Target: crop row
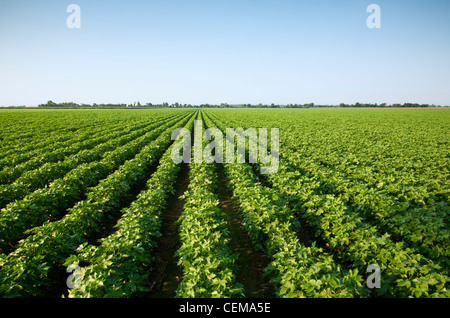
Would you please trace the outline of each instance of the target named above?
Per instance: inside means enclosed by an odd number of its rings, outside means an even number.
[[[0,274],[0,294],[6,297],[14,297],[38,295],[43,295],[43,287],[51,284],[51,279],[60,264],[82,244],[86,242],[88,236],[100,230],[102,221],[111,210],[119,208],[121,203],[127,196],[131,188],[142,180],[151,166],[157,162],[169,145],[170,141],[171,129],[176,125],[185,125],[189,118],[185,117],[169,126],[166,125],[163,131],[157,130],[159,137],[143,148],[134,158],[127,161],[117,170],[109,175],[96,186],[90,189],[85,200],[79,202],[73,207],[68,212],[64,217],[57,221],[47,222],[40,226],[33,229],[32,234],[20,242],[18,247],[7,256],[2,256]]]
[[[54,163],[63,160],[67,157],[75,154],[82,150],[90,149],[101,143],[115,137],[114,134],[118,136],[127,130],[131,131],[146,127],[152,124],[159,122],[155,120],[151,123],[148,122],[139,124],[115,127],[108,126],[106,133],[103,127],[96,132],[94,131],[90,131],[80,136],[77,135],[72,138],[66,143],[58,144],[56,149],[52,146],[48,145],[47,149],[38,149],[40,151],[30,152],[25,155],[18,156],[17,154],[12,158],[6,158],[4,163],[5,167],[0,172],[0,184],[9,184],[18,178],[24,173],[38,168],[47,163]]]
[[[190,164],[189,178],[190,182],[188,189],[184,195],[185,203],[179,230],[180,234],[181,246],[176,253],[183,271],[183,278],[177,290],[176,296],[184,298],[212,298],[235,297],[243,296],[243,290],[241,285],[235,282],[234,263],[236,256],[231,253],[229,246],[229,232],[225,213],[218,207],[219,201],[215,192],[217,185],[217,177],[214,164],[195,163],[193,159]]]
[[[69,293],[69,297],[78,298],[101,297],[123,297],[140,296],[147,291],[148,266],[152,263],[152,250],[156,247],[158,238],[162,235],[159,231],[161,224],[160,215],[167,206],[167,201],[170,195],[174,190],[175,183],[181,167],[173,161],[171,157],[172,147],[169,147],[161,158],[157,169],[147,183],[146,189],[141,192],[128,208],[123,209],[123,214],[116,224],[117,230],[112,234],[100,240],[98,245],[89,245],[85,243],[78,248],[76,252],[65,261],[65,266],[82,266],[78,280]],[[194,117],[184,126],[188,129],[192,129]]]
[[[97,121],[91,121],[87,122],[80,117],[77,121],[72,117],[65,114],[59,118],[55,118],[49,114],[30,112],[2,112],[2,129],[0,135],[2,146],[0,154],[1,162],[5,157],[18,158],[40,148],[47,148],[48,146],[57,142],[62,143],[67,143],[82,131],[89,130],[104,126],[107,123],[113,125],[108,116],[102,118]]]
[[[96,116],[94,112],[90,116],[89,121],[86,121],[83,113],[71,113],[77,116],[71,116],[70,112],[60,112],[58,116],[52,116],[52,112],[41,112],[27,111],[17,113],[13,112],[9,114],[11,118],[8,122],[9,115],[3,118],[2,125],[13,123],[11,128],[16,128],[16,131],[2,127],[2,132],[6,133],[2,140],[2,148],[0,154],[0,167],[7,166],[14,166],[30,159],[41,153],[69,146],[75,141],[89,137],[90,133],[102,130],[106,127],[113,129],[124,125],[120,117],[110,113],[100,116]],[[140,125],[144,122],[141,118],[137,117],[135,118],[128,118],[127,125],[133,124]],[[9,113],[2,113],[2,117],[8,114]]]
[[[37,169],[26,172],[13,183],[0,185],[0,208],[2,208],[8,203],[21,198],[34,191],[45,186],[54,180],[62,177],[67,173],[82,164],[100,160],[105,153],[125,144],[130,141],[142,135],[146,132],[162,124],[160,122],[152,125],[144,125],[126,129],[122,127],[121,131],[112,133],[98,138],[92,138],[91,141],[94,147],[91,149],[84,149],[69,157],[60,157],[63,159],[56,162],[48,162]]]
[[[353,211],[347,207],[341,195],[324,193],[323,188],[318,190],[320,177],[311,166],[288,172],[282,164],[279,172],[268,176],[274,187],[281,196],[286,195],[290,198],[289,203],[294,206],[300,216],[301,222],[305,222],[317,230],[315,234],[324,238],[333,254],[338,255],[341,260],[352,263],[354,267],[364,271],[369,264],[379,264],[384,275],[382,287],[377,293],[386,296],[437,296],[448,295],[445,285],[447,277],[443,275],[439,265],[408,248],[405,248],[402,242],[395,243],[389,239],[389,234],[379,235],[377,227],[367,224]],[[311,161],[299,159],[298,166]]]
[[[339,195],[347,207],[364,220],[375,226],[380,230],[391,235],[396,239],[400,239],[409,247],[449,268],[450,245],[449,247],[450,230],[446,226],[449,206],[446,202],[435,202],[430,200],[430,204],[426,207],[415,206],[407,202],[401,201],[397,198],[367,186],[363,183],[354,179],[350,179],[340,171],[332,170],[319,165],[311,160],[292,155],[285,158],[287,164],[296,163],[288,169],[292,171],[303,171],[315,181],[315,191]]]
[[[271,189],[261,185],[249,164],[225,164],[224,167],[235,197],[239,203],[243,216],[243,223],[256,247],[262,248],[272,261],[266,269],[267,273],[272,275],[272,280],[277,287],[277,295],[281,297],[355,297],[367,295],[368,290],[361,286],[363,279],[357,270],[345,270],[335,263],[332,257],[314,244],[310,246],[306,246],[300,243],[297,235],[297,231],[300,225],[296,220],[291,210],[286,207],[286,202],[283,197]],[[224,125],[220,122],[219,128],[223,129]]]
[[[38,226],[48,220],[53,220],[61,215],[65,209],[69,208],[74,203],[82,198],[86,189],[95,185],[102,179],[115,170],[126,161],[134,157],[137,152],[150,141],[155,139],[164,131],[175,123],[178,119],[174,119],[160,127],[152,130],[144,135],[133,140],[124,145],[104,154],[102,160],[79,165],[78,167],[72,170],[63,177],[54,181],[47,187],[37,190],[24,198],[23,200],[13,202],[4,209],[1,210],[0,221],[0,248],[5,252],[7,244],[13,244],[20,238],[25,236],[25,231],[33,227]]]
[[[24,172],[34,169],[48,162],[57,162],[66,156],[71,155],[82,149],[88,149],[91,147],[96,145],[95,141],[100,140],[107,140],[107,135],[106,135],[103,127],[85,131],[84,134],[78,135],[74,133],[67,134],[63,137],[67,138],[66,142],[62,142],[52,143],[50,139],[44,139],[45,147],[30,151],[23,154],[17,153],[13,153],[0,161],[0,184],[7,184],[13,181]],[[117,127],[109,126],[108,134],[123,130],[123,124]],[[23,140],[22,144],[27,144]],[[142,123],[140,126],[144,126]]]
[[[446,277],[440,273],[440,266],[416,253],[401,242],[394,243],[387,234],[381,235],[377,228],[366,223],[355,213],[347,208],[341,197],[337,195],[315,193],[309,186],[314,184],[314,179],[302,176],[297,173],[289,173],[282,170],[278,174],[269,176],[276,190],[289,195],[290,199],[301,219],[316,229],[316,235],[323,237],[329,245],[330,249],[342,259],[353,263],[354,267],[364,270],[370,263],[379,265],[383,274],[383,285],[377,292],[380,295],[397,297],[418,296],[440,296],[448,294],[445,288]]]
[[[313,130],[314,123],[308,122],[299,127],[298,118],[279,118],[283,133],[283,150],[281,154],[283,160],[288,162],[291,170],[313,172],[318,177],[320,192],[341,194],[347,205],[365,219],[375,225],[382,231],[390,233],[396,240],[403,240],[409,247],[414,248],[428,257],[444,262],[449,257],[449,232],[446,225],[448,221],[448,196],[450,192],[448,177],[448,157],[445,152],[445,141],[440,137],[445,130],[444,122],[435,120],[433,113],[423,114],[418,122],[418,117],[408,118],[397,118],[397,125],[392,125],[392,119],[375,116],[368,118],[359,115],[359,121],[355,122],[356,116],[347,118],[340,116],[335,117],[341,127],[330,123],[328,119],[321,121],[322,125]],[[421,128],[412,129],[412,124]],[[410,115],[402,113],[401,116]],[[266,125],[271,122],[266,120]]]
[[[389,146],[376,144],[377,150],[372,147],[362,145],[366,138],[354,138],[344,144],[320,143],[316,141],[312,144],[303,136],[296,132],[297,127],[293,125],[281,126],[288,132],[283,134],[283,150],[280,155],[283,162],[288,166],[290,171],[295,171],[304,173],[311,177],[310,182],[314,181],[316,193],[337,195],[341,198],[348,209],[354,211],[359,217],[375,226],[378,231],[389,233],[393,240],[402,240],[404,244],[416,252],[441,264],[443,273],[448,273],[450,250],[448,240],[450,233],[446,225],[448,221],[448,202],[444,199],[446,191],[445,186],[446,182],[438,186],[436,182],[444,176],[439,170],[431,174],[425,168],[412,173],[409,169],[397,171],[392,167],[386,167],[385,173],[372,173],[376,162],[370,165],[366,165],[360,162],[361,158],[371,157]],[[396,164],[403,162],[408,165],[420,165],[426,168],[422,161],[405,160],[409,150],[398,147],[396,151]],[[356,157],[353,153],[346,154],[343,150],[355,143],[361,144]],[[436,163],[428,163],[442,168],[442,162]],[[324,151],[324,147],[332,147],[333,151]],[[316,151],[307,151],[311,146]],[[325,134],[320,138],[325,138],[331,134]],[[256,124],[247,121],[246,125]],[[427,154],[418,153],[423,157]],[[386,175],[392,182],[386,180]],[[434,180],[435,174],[439,178]],[[396,139],[402,138],[400,134]],[[352,130],[357,131],[353,126]]]

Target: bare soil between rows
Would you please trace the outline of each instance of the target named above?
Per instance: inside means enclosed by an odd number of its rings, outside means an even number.
[[[151,290],[147,296],[154,298],[171,298],[175,297],[176,290],[182,278],[182,269],[177,265],[178,259],[174,256],[180,245],[180,241],[177,221],[180,217],[184,208],[184,200],[179,197],[184,194],[188,187],[189,183],[189,169],[188,164],[183,163],[176,185],[174,194],[169,197],[167,209],[161,217],[162,223],[160,231],[162,235],[158,242],[158,246],[153,252],[153,265],[150,270],[149,279],[149,283]]]
[[[230,232],[230,247],[233,253],[240,254],[236,261],[237,271],[235,280],[243,285],[245,296],[249,298],[270,298],[274,297],[274,288],[270,278],[264,275],[264,269],[269,263],[267,256],[262,252],[255,249],[251,240],[247,233],[242,227],[242,223],[237,201],[232,198],[232,190],[227,185],[227,178],[224,169],[223,164],[217,164],[218,184],[218,189],[217,191],[220,202],[219,207],[224,211],[228,218],[228,228]]]

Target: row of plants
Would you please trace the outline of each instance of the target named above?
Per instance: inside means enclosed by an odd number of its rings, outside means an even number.
[[[298,210],[310,215],[314,214],[316,218],[306,217],[301,220],[309,220],[308,224],[318,229],[316,234],[325,238],[333,252],[338,254],[340,258],[348,262],[353,262],[354,266],[363,270],[369,264],[385,264],[380,266],[384,274],[382,289],[377,290],[377,295],[403,297],[411,296],[438,297],[447,296],[448,292],[445,286],[448,277],[444,275],[445,271],[440,265],[418,253],[414,249],[406,248],[403,241],[395,243],[387,233],[383,235],[379,234],[380,229],[365,222],[352,207],[348,205],[348,197],[351,193],[348,188],[343,191],[342,175],[329,173],[325,177],[323,167],[311,158],[303,158],[294,152],[287,152],[287,157],[280,160],[289,163],[296,159],[296,166],[290,168],[291,176],[283,180],[286,174],[283,168],[276,174],[268,176],[272,183],[275,179],[277,191],[300,197],[300,201],[292,201]],[[295,147],[296,143],[295,138],[291,139],[287,138],[284,142],[288,144],[291,140]],[[430,224],[440,227],[440,223],[434,219]],[[445,245],[440,244],[436,246],[445,251]],[[429,212],[421,218],[430,217]],[[306,195],[310,195],[309,200],[304,199]],[[334,190],[340,189],[342,194]],[[378,212],[371,210],[372,214]]]
[[[234,196],[239,203],[243,219],[243,226],[249,233],[250,237],[257,248],[261,248],[270,257],[271,261],[265,272],[269,275],[277,288],[277,296],[282,297],[363,297],[368,295],[369,290],[361,286],[364,280],[357,269],[346,270],[336,263],[331,256],[314,244],[307,246],[300,243],[297,232],[301,228],[301,224],[295,218],[292,210],[288,208],[285,198],[272,189],[262,186],[250,165],[245,163],[241,164],[228,164],[224,165]],[[224,123],[216,122],[218,128],[224,129]]]
[[[450,191],[448,173],[449,158],[446,156],[448,140],[446,132],[448,128],[445,119],[447,112],[411,111],[399,110],[385,111],[381,110],[365,111],[330,110],[294,112],[287,110],[274,113],[269,111],[245,112],[252,122],[265,127],[280,127],[283,142],[281,154],[295,153],[303,158],[307,157],[323,166],[342,171],[352,179],[361,180],[366,186],[375,188],[403,201],[418,205],[426,203],[429,198],[437,201],[446,199]],[[236,120],[244,127],[248,127],[249,122],[240,120],[244,113],[240,114],[228,117]],[[218,109],[213,113],[223,116]]]
[[[116,225],[116,232],[98,241],[98,245],[83,243],[65,262],[64,266],[80,266],[80,275],[73,289],[69,290],[69,298],[92,298],[105,297],[110,298],[142,296],[148,291],[148,283],[149,267],[152,263],[153,251],[161,235],[159,231],[161,226],[161,214],[166,210],[168,197],[175,192],[175,185],[181,166],[173,161],[171,156],[173,147],[171,146],[166,151],[159,162],[158,168],[147,182],[146,187],[137,197],[130,206],[122,210],[122,215]],[[194,117],[184,126],[191,131]]]
[[[144,123],[134,126],[130,126],[112,127],[105,132],[105,128],[98,132],[84,135],[80,138],[79,136],[70,139],[70,143],[66,145],[58,145],[57,149],[52,148],[47,151],[41,151],[36,153],[28,160],[19,164],[13,164],[16,160],[14,159],[10,161],[11,165],[4,168],[0,173],[0,185],[4,185],[12,183],[25,173],[39,168],[48,163],[55,163],[64,160],[68,157],[76,154],[81,151],[91,149],[97,145],[117,136],[123,135],[126,130],[131,131],[144,128],[144,127],[149,126],[149,123]]]
[[[141,125],[149,120],[140,116],[132,115],[126,116],[126,121],[122,120],[124,116],[108,112],[103,114],[92,112],[88,114],[81,112],[76,113],[74,112],[23,111],[21,112],[3,112],[0,121],[2,125],[2,132],[4,136],[0,137],[2,146],[0,152],[0,166],[2,170],[6,166],[14,166],[39,156],[39,154],[56,150],[70,146],[75,142],[82,141],[89,138],[98,131],[102,131],[108,126],[108,130],[131,125]],[[89,115],[89,121],[86,121],[86,115]],[[6,128],[9,124],[11,129]],[[162,118],[166,116],[161,113]]]
[[[35,154],[43,150],[57,149],[61,145],[69,145],[71,139],[85,131],[95,130],[96,128],[108,125],[114,126],[120,124],[120,121],[113,121],[109,115],[96,121],[86,121],[81,118],[76,120],[71,116],[61,116],[57,118],[48,113],[24,112],[1,112],[1,118],[2,129],[0,133],[0,138],[2,145],[0,152],[0,163],[6,163],[3,159],[19,160],[14,162],[16,164],[27,160]]]
[[[445,159],[439,158],[442,148],[436,148],[431,151],[421,151],[422,148],[429,147],[429,143],[417,144],[413,154],[410,144],[406,148],[399,142],[405,138],[400,128],[391,144],[369,141],[365,138],[350,138],[348,134],[358,135],[360,130],[365,129],[375,140],[379,139],[378,126],[372,127],[365,123],[337,132],[333,131],[319,136],[311,135],[311,131],[306,131],[306,134],[298,134],[299,128],[284,117],[282,151],[280,160],[289,166],[290,171],[300,171],[316,178],[318,182],[316,189],[317,193],[335,195],[339,195],[349,209],[355,212],[364,220],[375,226],[379,232],[389,233],[394,241],[402,241],[407,247],[441,265],[443,273],[448,273],[450,250],[448,240],[450,233],[447,226],[449,206],[445,194],[449,192],[448,180],[444,181]],[[343,134],[341,143],[307,140],[313,136],[326,140],[337,134]],[[386,167],[383,173],[376,173],[377,165],[383,165],[386,161],[396,165]],[[257,123],[267,125],[270,121],[246,121],[245,126]],[[424,136],[411,133],[409,129],[408,134],[414,137],[414,142],[418,142]],[[391,157],[385,158],[379,154],[389,147]],[[416,171],[401,168],[404,166],[416,166]],[[357,153],[345,152],[347,148],[353,149]],[[430,166],[435,166],[436,170],[431,173]],[[410,156],[416,156],[418,160],[412,160]],[[430,131],[431,136],[435,135],[436,131]]]
[[[379,264],[383,273],[383,286],[375,292],[381,296],[406,297],[440,297],[449,295],[445,285],[448,279],[440,265],[418,253],[413,249],[405,247],[404,242],[395,242],[391,240],[389,234],[380,235],[380,229],[367,223],[347,204],[346,197],[349,193],[340,194],[333,190],[340,185],[339,179],[342,175],[328,175],[329,179],[324,178],[321,168],[314,160],[296,155],[292,152],[284,152],[286,158],[281,158],[282,164],[277,174],[268,175],[268,179],[280,195],[286,195],[290,204],[299,216],[299,220],[316,229],[316,236],[324,239],[332,254],[337,256],[343,261],[362,271],[370,264]],[[296,147],[295,138],[284,138],[283,143],[292,142]],[[285,166],[294,161],[296,157],[297,163],[294,168]],[[247,121],[246,125],[252,125],[256,122]]]
[[[0,160],[0,184],[8,183],[8,178],[13,179],[13,173],[12,168],[19,166],[21,167],[25,167],[24,163],[31,160],[36,160],[41,155],[50,157],[51,152],[56,151],[61,151],[61,148],[64,149],[71,146],[77,145],[80,143],[86,142],[87,136],[95,138],[99,137],[103,134],[104,130],[98,127],[94,127],[94,128],[86,130],[84,134],[77,134],[73,132],[67,133],[65,134],[63,143],[56,141],[50,137],[46,138],[42,138],[42,146],[32,150],[26,151],[30,144],[35,145],[34,141],[19,140],[21,141],[17,143],[26,149],[23,150],[17,149],[18,150],[12,149],[8,153],[3,152],[3,156]],[[116,127],[112,127],[111,133],[114,129],[118,129]],[[57,149],[54,145],[58,145]],[[26,172],[26,169],[22,170]],[[39,158],[43,162],[43,160]]]
[[[448,258],[448,217],[450,186],[448,175],[449,158],[446,154],[446,129],[445,120],[438,120],[444,114],[425,112],[412,116],[413,113],[402,112],[401,117],[397,115],[393,119],[373,113],[370,118],[360,117],[337,118],[342,128],[324,120],[321,130],[313,131],[294,124],[294,120],[284,120],[283,127],[283,135],[285,160],[299,157],[289,162],[292,169],[307,169],[303,165],[313,163],[312,171],[319,169],[323,180],[322,191],[330,193],[341,193],[351,207],[359,212],[360,216],[414,248],[434,259],[439,258],[444,259]],[[390,112],[385,115],[395,115]]]
[[[63,177],[55,180],[47,187],[35,191],[21,200],[10,203],[7,207],[1,210],[0,219],[0,251],[4,252],[8,250],[8,246],[16,243],[18,239],[22,238],[28,234],[24,232],[33,227],[38,226],[49,220],[54,220],[64,214],[64,211],[76,202],[82,199],[85,193],[88,188],[96,185],[99,181],[107,176],[128,160],[132,159],[140,149],[156,138],[164,131],[171,127],[180,120],[174,119],[169,122],[144,134],[144,135],[133,140],[124,145],[104,154],[102,160],[79,165],[78,167],[72,170]]]
[[[4,207],[9,203],[15,200],[20,199],[32,192],[47,185],[52,181],[61,177],[81,164],[101,160],[105,153],[125,144],[142,135],[149,130],[157,127],[162,123],[158,123],[151,125],[144,125],[125,129],[122,126],[120,132],[114,132],[98,138],[92,138],[92,145],[95,146],[91,149],[84,149],[73,155],[57,162],[50,162],[46,163],[37,169],[26,172],[11,184],[4,184],[0,185],[0,208]]]
[[[378,296],[404,297],[415,296],[436,297],[449,295],[445,287],[447,277],[441,274],[441,267],[413,250],[404,246],[403,242],[395,242],[391,240],[389,234],[380,234],[376,227],[367,223],[345,205],[344,200],[338,195],[316,193],[314,187],[319,181],[301,174],[301,172],[289,172],[282,170],[277,174],[269,177],[275,189],[287,195],[290,203],[297,212],[298,217],[316,230],[316,236],[323,238],[335,255],[360,270],[365,270],[369,264],[376,264],[380,266],[383,277],[381,287],[376,291]]]
[[[113,209],[118,209],[133,187],[144,179],[152,165],[157,163],[171,142],[170,136],[174,127],[186,124],[190,117],[184,116],[181,120],[174,123],[163,130],[158,132],[159,137],[152,141],[141,150],[134,158],[127,161],[96,186],[89,190],[85,200],[79,202],[73,207],[69,209],[67,214],[58,221],[46,222],[42,225],[31,230],[31,234],[25,239],[21,241],[16,249],[7,256],[2,256],[0,274],[0,294],[4,297],[20,297],[41,296],[45,295],[45,287],[51,286],[55,278],[62,279],[57,275],[59,266],[80,246],[85,243],[92,234],[101,231],[103,221]]]
[[[87,134],[82,136],[74,136],[70,140],[70,144],[65,145],[61,145],[56,149],[50,147],[46,150],[37,151],[31,155],[29,159],[20,163],[18,162],[23,160],[25,156],[15,156],[9,160],[6,157],[5,164],[6,165],[0,172],[0,185],[8,184],[14,181],[27,171],[31,171],[40,167],[46,163],[54,163],[62,160],[68,156],[73,155],[82,150],[92,148],[100,143],[108,140],[108,136],[105,136],[105,131],[100,129],[96,131],[87,132]],[[106,133],[110,134],[119,131],[119,132],[125,128],[123,126],[118,128],[113,128]]]
[[[324,167],[309,159],[302,158],[295,154],[285,158],[289,171],[301,171],[318,181],[314,191],[318,193],[338,194],[349,209],[355,213],[365,221],[377,227],[379,231],[389,233],[393,239],[402,241],[406,245],[443,266],[443,270],[448,272],[449,266],[450,247],[449,243],[450,231],[447,226],[449,208],[447,203],[442,201],[430,201],[426,207],[414,205],[405,201],[401,201],[397,198],[382,191],[367,186],[363,182],[353,179],[339,171]]]
[[[229,248],[229,232],[225,213],[218,207],[219,201],[216,192],[218,182],[214,164],[196,163],[193,159],[190,164],[189,178],[190,182],[188,189],[182,197],[185,201],[179,229],[181,244],[175,255],[179,258],[178,264],[182,267],[183,277],[176,291],[176,297],[183,298],[211,298],[240,297],[244,296],[242,285],[235,282],[235,268],[234,263],[237,257]]]

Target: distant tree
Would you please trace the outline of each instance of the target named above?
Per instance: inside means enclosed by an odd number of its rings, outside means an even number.
[[[37,106],[39,107],[58,107],[59,105],[50,100],[45,104],[41,104]]]

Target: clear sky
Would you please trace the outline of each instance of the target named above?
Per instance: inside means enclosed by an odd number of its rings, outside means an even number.
[[[306,103],[329,104],[364,102],[373,103],[400,103],[409,102],[450,105],[450,0],[444,0],[210,0],[107,1],[95,0],[0,0],[0,105],[35,105],[49,101],[87,103],[150,103],[175,102],[193,104],[239,103],[266,104]],[[381,29],[369,29],[365,22],[370,14],[365,10],[373,2],[381,7]],[[81,9],[81,29],[67,28],[67,5],[78,4]]]

